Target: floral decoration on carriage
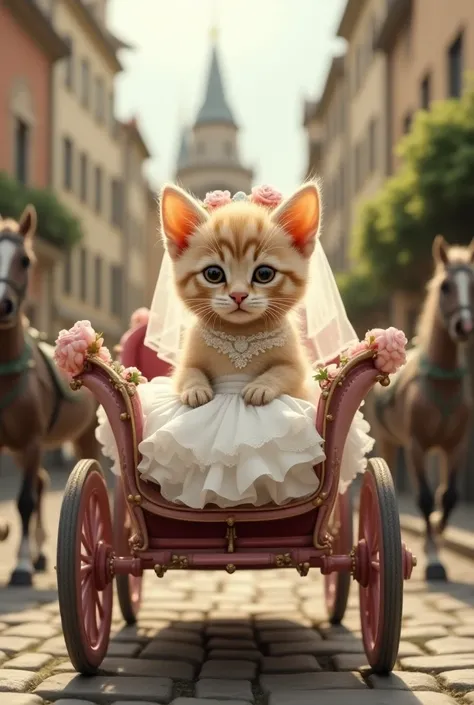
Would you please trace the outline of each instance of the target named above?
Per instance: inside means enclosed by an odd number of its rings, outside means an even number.
[[[165,252],[150,310],[139,311],[129,328],[146,327],[145,345],[174,368],[172,377],[158,377],[150,370],[114,362],[102,336],[85,320],[58,334],[55,357],[58,366],[70,377],[72,387],[88,386],[99,401],[97,436],[117,478],[113,532],[105,483],[96,462],[79,463],[66,491],[58,542],[58,578],[60,601],[69,604],[71,598],[60,577],[70,571],[87,624],[86,637],[80,636],[77,623],[62,619],[72,663],[84,674],[96,671],[104,655],[110,627],[111,581],[116,578],[121,610],[130,624],[137,618],[142,571],[151,567],[160,578],[169,570],[224,568],[228,573],[251,568],[295,568],[303,578],[311,568],[319,568],[325,577],[326,600],[331,620],[338,623],[345,613],[351,576],[361,585],[361,617],[366,651],[372,667],[380,673],[393,668],[400,638],[403,579],[409,578],[416,560],[401,541],[396,502],[390,472],[382,459],[365,459],[374,444],[360,408],[374,383],[389,384],[389,377],[405,363],[407,338],[396,328],[372,329],[359,341],[348,319],[330,268],[318,238],[321,207],[319,190],[310,182],[286,199],[272,186],[255,187],[250,194],[214,191],[201,202],[174,185],[163,188],[160,205]],[[357,474],[363,474],[358,543],[352,535],[351,482]],[[67,550],[72,530],[79,536],[80,554],[72,557]],[[176,522],[183,522],[183,538],[174,535]],[[91,612],[85,594],[101,606]]]

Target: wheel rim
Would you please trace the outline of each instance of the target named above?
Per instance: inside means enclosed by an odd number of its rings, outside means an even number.
[[[111,618],[113,593],[111,580],[102,591],[98,586],[98,572],[105,573],[106,549],[112,546],[112,537],[110,511],[107,492],[103,480],[98,473],[92,473],[86,481],[81,500],[78,519],[78,531],[76,537],[76,551],[78,570],[76,575],[77,587],[77,608],[85,643],[87,643],[92,654],[100,654],[109,637]]]
[[[381,567],[383,563],[383,546],[380,539],[381,533],[379,505],[377,499],[375,484],[372,476],[366,475],[366,480],[362,487],[359,513],[359,547],[361,540],[367,552],[368,560],[368,582],[366,587],[360,586],[360,608],[363,616],[361,623],[364,643],[367,649],[371,651],[375,648],[380,631],[381,621],[381,596],[383,592],[383,571]]]

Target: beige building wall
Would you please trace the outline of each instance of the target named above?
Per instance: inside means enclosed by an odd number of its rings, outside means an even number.
[[[73,0],[62,0],[55,6],[54,21],[57,30],[67,41],[71,48],[71,57],[58,63],[54,72],[53,141],[53,186],[62,200],[81,221],[84,232],[84,240],[71,254],[56,276],[55,291],[58,326],[69,326],[79,318],[89,318],[97,328],[104,331],[110,341],[118,339],[122,331],[123,302],[122,297],[123,281],[122,214],[122,157],[119,136],[114,115],[114,78],[121,68],[112,45],[100,30]]]
[[[351,163],[349,227],[351,231],[356,223],[361,204],[376,193],[385,180],[387,171],[386,149],[387,129],[387,115],[385,94],[386,70],[386,56],[381,52],[374,50],[379,28],[385,15],[387,4],[387,0],[349,0],[346,7],[337,35],[347,40],[345,63],[348,88],[348,133],[350,137],[350,159]]]
[[[470,0],[417,0],[410,2],[400,0],[392,3],[380,32],[379,45],[387,54],[388,66],[387,85],[389,90],[390,110],[389,143],[390,171],[395,171],[399,163],[392,151],[400,139],[410,128],[416,110],[429,108],[432,101],[447,99],[456,93],[456,88],[462,85],[464,71],[474,71],[474,3]]]

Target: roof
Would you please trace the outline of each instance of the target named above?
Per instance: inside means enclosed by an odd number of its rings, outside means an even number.
[[[214,43],[212,49],[211,59],[205,98],[196,120],[195,126],[202,125],[208,123],[225,123],[236,127],[236,124],[230,108],[227,102],[224,90],[216,43]]]
[[[151,155],[151,153],[139,128],[138,122],[135,116],[130,119],[122,123],[124,128],[126,129],[139,148],[141,152],[144,159],[148,159]]]
[[[356,23],[365,7],[367,0],[347,0],[339,25],[337,31],[336,36],[349,40]]]
[[[83,0],[68,0],[69,5],[86,25],[96,40],[102,48],[103,52],[110,62],[114,69],[118,73],[124,69],[116,54],[118,47],[117,42],[117,38],[109,33],[107,29],[99,24],[90,8],[84,4]]]
[[[35,3],[30,0],[5,0],[4,3],[17,20],[20,22],[31,38],[45,53],[54,62],[66,56],[70,53],[70,49],[66,43],[54,29],[51,23],[43,12]]]

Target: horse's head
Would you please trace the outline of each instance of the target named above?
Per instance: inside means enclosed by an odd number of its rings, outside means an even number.
[[[0,217],[0,329],[13,327],[17,323],[19,314],[27,292],[30,266],[34,260],[33,241],[36,228],[37,218],[35,208],[29,204],[24,210],[18,222],[10,219],[4,220]]]
[[[455,343],[466,342],[474,329],[474,239],[468,247],[450,246],[440,234],[433,241],[433,255],[436,267],[436,272],[434,280],[439,286],[439,314],[451,338]]]

